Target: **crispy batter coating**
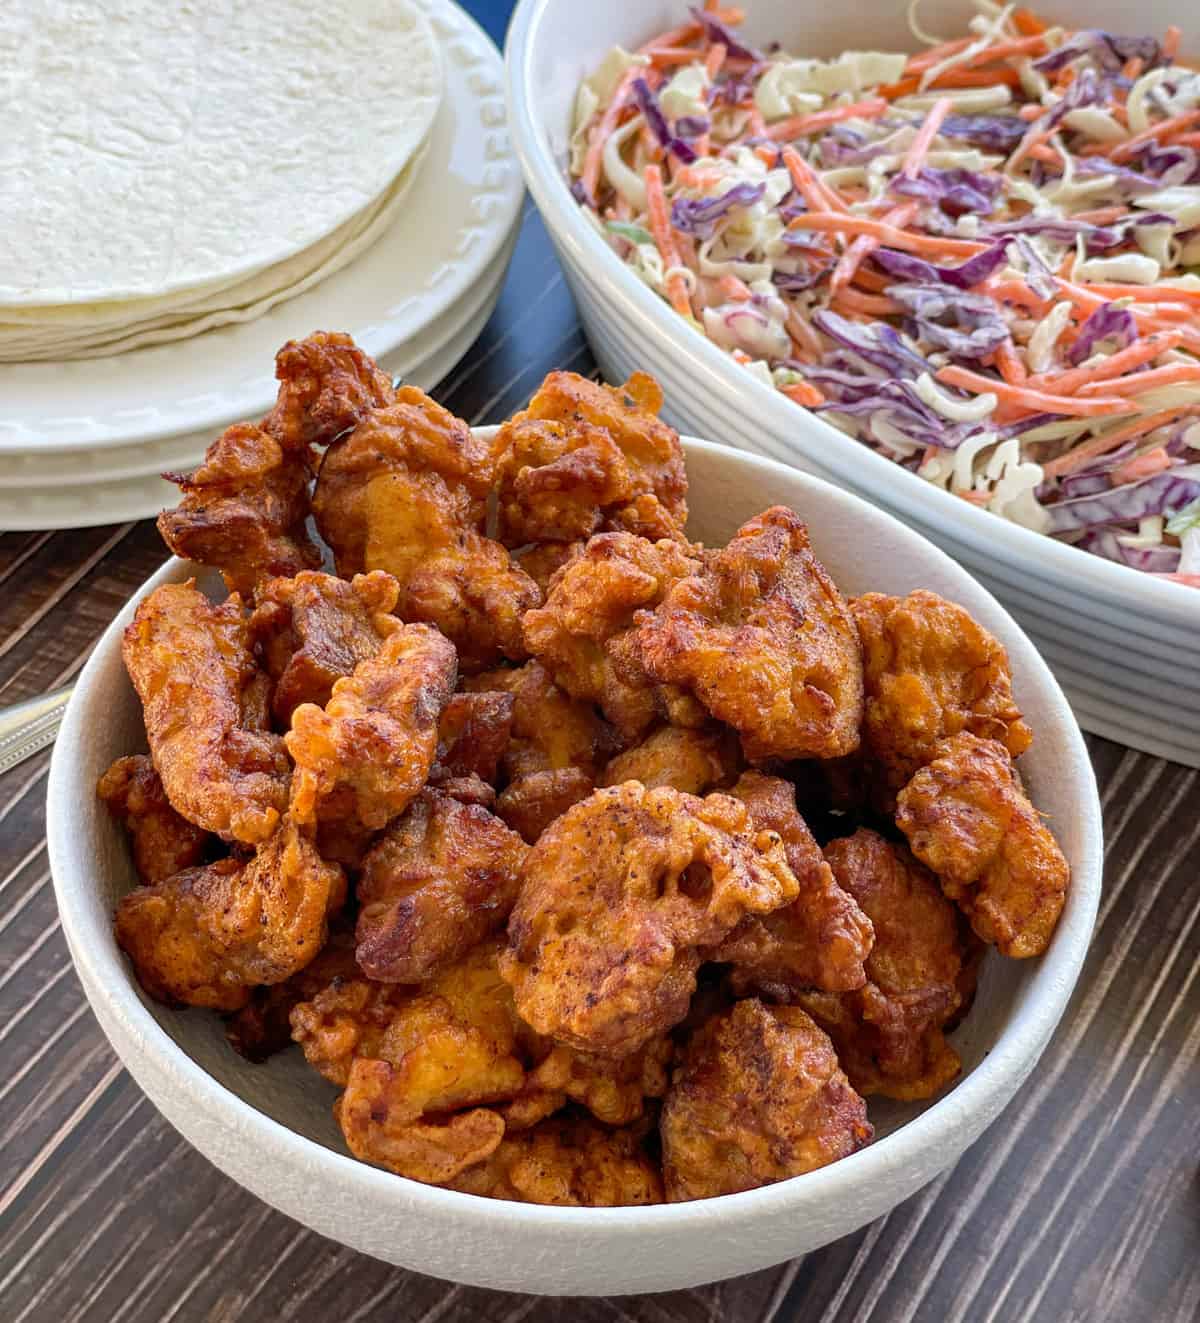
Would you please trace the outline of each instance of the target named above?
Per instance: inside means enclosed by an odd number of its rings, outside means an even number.
[[[155,999],[234,1011],[245,1004],[254,985],[280,983],[310,962],[326,943],[328,915],[344,902],[346,881],[341,869],[322,860],[302,830],[289,817],[247,864],[230,857],[205,867],[188,869],[152,886],[141,887],[126,895],[118,906],[115,923],[117,941],[130,957],[141,986]]]
[[[465,681],[470,691],[495,691],[512,696],[511,737],[500,762],[505,785],[496,802],[497,814],[529,843],[536,841],[545,827],[569,808],[592,792],[599,769],[618,745],[615,733],[590,705],[571,698],[553,682],[545,667],[535,661],[515,669],[491,671]]]
[[[301,822],[311,822],[318,818],[352,820],[377,830],[403,811],[425,784],[436,754],[438,720],[455,687],[456,673],[454,647],[432,627],[418,624],[404,626],[385,639],[377,655],[360,663],[349,677],[338,680],[324,709],[306,703],[295,710],[285,743],[295,763],[291,810]]]
[[[799,885],[799,894],[792,903],[766,915],[745,917],[713,954],[714,960],[731,963],[732,986],[739,996],[751,990],[772,1000],[792,1002],[802,990],[817,988],[836,992],[861,987],[866,978],[864,963],[875,939],[871,921],[848,892],[840,886],[796,806],[794,789],[788,781],[751,771],[744,774],[729,793],[746,804],[756,829],[776,832],[784,843],[787,862]]]
[[[477,803],[486,808],[494,808],[501,761],[508,749],[513,720],[514,699],[511,693],[495,691],[455,693],[444,709],[439,723],[436,759],[428,783],[465,803]]]
[[[248,627],[255,649],[274,685],[272,710],[278,724],[286,730],[296,707],[305,702],[325,706],[338,679],[351,674],[358,663],[376,655],[384,639],[401,628],[401,623],[393,614],[399,588],[392,577],[381,572],[355,576],[351,583],[330,574],[305,571],[292,578],[271,580],[263,585]]]
[[[640,743],[613,758],[603,770],[598,783],[604,787],[631,780],[638,781],[650,788],[667,785],[686,794],[703,795],[713,789],[726,787],[736,778],[741,765],[740,748],[736,735],[727,729],[715,728],[694,729],[663,725],[653,731]]]
[[[143,754],[117,759],[98,781],[97,792],[112,814],[127,829],[135,869],[142,883],[153,884],[201,863],[211,839],[207,832],[183,818],[171,805],[151,759]]]
[[[287,802],[289,766],[281,737],[262,731],[266,693],[250,649],[246,619],[237,595],[216,606],[190,582],[160,586],[141,603],[124,636],[122,650],[126,668],[142,702],[150,752],[172,807],[195,825],[237,841],[256,845],[274,832]]]
[[[977,941],[929,872],[902,846],[892,844],[868,829],[861,829],[853,836],[832,841],[825,854],[841,886],[855,897],[874,925],[875,943],[866,961],[867,982],[857,990],[841,993],[810,991],[797,1000],[832,1037],[840,1061],[854,1087],[863,1095],[880,1094],[905,1101],[932,1097],[959,1074],[962,1062],[943,1035],[973,991],[977,967]]]
[[[357,960],[368,977],[386,982],[417,983],[426,980],[437,968],[458,959],[507,920],[519,887],[519,872],[529,847],[486,808],[461,802],[435,790],[426,790],[414,800],[402,818],[393,823],[367,853],[356,891],[361,907],[357,925]]]
[[[517,414],[499,429],[492,446],[497,482],[500,537],[510,548],[537,542],[567,542],[587,538],[607,525],[654,538],[669,536],[687,522],[687,477],[678,433],[656,417],[664,400],[657,381],[643,373],[635,373],[623,387],[612,388],[565,371],[549,373],[523,413]]]
[[[690,1039],[674,1076],[660,1120],[666,1198],[672,1202],[711,1197],[754,1188],[808,1172],[843,1158],[869,1143],[873,1134],[862,1098],[854,1091],[839,1065],[830,1040],[803,1010],[796,1007],[770,1007],[752,998],[713,1018]]]
[[[326,446],[341,433],[355,426],[374,410],[388,405],[396,395],[390,377],[344,333],[316,332],[302,340],[287,342],[276,354],[275,374],[280,383],[275,405],[261,424],[289,453],[307,453],[310,446]]]
[[[663,1202],[662,1183],[657,1169],[645,1150],[638,1128],[608,1129],[583,1116],[565,1115],[542,1121],[533,1129],[505,1137],[486,1161],[467,1169],[449,1183],[452,1189],[485,1197],[546,1205],[592,1207],[648,1205]]]
[[[668,1089],[668,1072],[674,1049],[671,1039],[664,1034],[651,1040],[631,1055],[615,1060],[555,1043],[544,1058],[527,1076],[526,1090],[543,1091],[552,1097],[559,1095],[585,1107],[599,1120],[608,1125],[627,1125],[639,1119],[644,1113],[644,1099],[662,1098]]]
[[[897,824],[907,837],[914,854],[937,875],[944,892],[962,908],[977,935],[1007,956],[1021,958],[1038,955],[1047,948],[1064,905],[1070,877],[1069,866],[1058,845],[1020,785],[1005,745],[964,731],[940,744],[936,759],[917,772],[897,797]]]
[[[625,1056],[685,1017],[704,948],[717,944],[746,913],[766,913],[795,898],[798,885],[787,866],[778,836],[753,830],[745,805],[720,794],[702,800],[665,787],[649,790],[635,781],[597,791],[547,827],[526,859],[521,892],[509,923],[509,949],[501,958],[501,971],[513,987],[519,1014],[536,1030],[566,1044],[613,1057]]]
[[[655,542],[624,532],[599,534],[588,541],[582,555],[566,565],[555,577],[544,606],[527,611],[523,621],[526,646],[564,690],[578,699],[599,704],[607,717],[629,741],[637,738],[660,715],[667,714],[667,701],[625,657],[620,643],[630,633],[637,610],[658,606],[673,584],[700,571],[702,562],[688,555],[681,544],[666,539]],[[696,712],[694,719],[674,724],[703,725],[703,712]]]
[[[308,1064],[330,1082],[344,1088],[349,1078],[350,1067],[355,1057],[374,1058],[379,1057],[386,1032],[398,1013],[416,994],[412,987],[374,982],[362,976],[355,961],[354,968],[336,972],[326,985],[292,1006],[289,1014],[292,1038],[301,1046]]]
[[[963,730],[1003,743],[1015,759],[1029,747],[1032,735],[1013,699],[1008,659],[1004,647],[962,608],[929,591],[918,590],[901,599],[871,592],[848,603],[862,642],[865,692],[863,738],[884,812],[894,809],[894,795],[921,767],[934,758],[940,741]]]
[[[805,526],[791,510],[775,506],[744,525],[725,548],[711,557],[703,571],[675,584],[655,611],[642,613],[628,647],[652,679],[679,686],[694,695],[713,716],[739,731],[747,757],[755,763],[769,758],[836,757],[853,751],[858,746],[862,704],[862,669],[857,632],[837,588],[811,551]]]
[[[183,558],[219,569],[230,591],[250,598],[261,579],[291,575],[320,565],[320,555],[304,529],[309,510],[308,486],[311,475],[306,454],[289,454],[274,437],[250,423],[231,425],[208,447],[203,464],[191,476],[169,475],[183,493],[177,507],[159,514],[158,531],[173,552]]]
[[[567,542],[546,542],[533,544],[511,553],[512,561],[535,582],[544,599],[548,594],[552,582],[558,571],[582,554],[585,545],[583,541]]]

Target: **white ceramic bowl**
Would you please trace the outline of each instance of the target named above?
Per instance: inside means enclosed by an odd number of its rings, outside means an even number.
[[[722,351],[688,327],[616,257],[584,217],[564,183],[569,123],[577,84],[616,43],[631,49],[682,20],[686,0],[616,0],[588,6],[573,0],[520,0],[510,28],[506,50],[510,122],[527,183],[553,240],[597,360],[606,376],[617,382],[639,367],[663,382],[672,421],[683,430],[715,437],[813,472],[868,498],[926,534],[994,591],[1033,637],[1055,672],[1085,729],[1192,766],[1200,766],[1200,592],[1089,555],[986,513],[903,470],[751,377]],[[760,46],[777,39],[794,53],[827,56],[847,48],[912,49],[901,0],[861,0],[844,6],[796,5],[793,0],[748,0],[745,33]],[[1057,20],[1078,26],[1161,33],[1171,21],[1187,25],[1184,0],[1148,0],[1133,12],[1123,0],[1056,0],[1048,11]],[[965,0],[925,0],[921,22],[934,33],[958,34],[972,9]]]
[[[1023,963],[988,957],[975,1009],[953,1037],[966,1071],[952,1091],[930,1105],[871,1105],[879,1137],[872,1146],[831,1167],[758,1190],[708,1201],[637,1209],[563,1209],[503,1203],[424,1186],[350,1159],[329,1112],[335,1091],[310,1070],[295,1050],[253,1067],[226,1047],[219,1017],[202,1011],[174,1012],[144,999],[111,935],[112,906],[134,881],[125,841],[94,794],[95,781],[115,757],[144,747],[139,706],[120,659],[120,638],[136,603],[131,601],[101,640],[78,681],[55,751],[49,779],[48,843],[63,928],[90,1004],[120,1057],[163,1114],[210,1160],[260,1197],[319,1232],[362,1251],[435,1276],[517,1292],[604,1295],[680,1288],[764,1268],[839,1238],[891,1209],[955,1161],[1000,1113],[1036,1063],[1066,1006],[1087,949],[1099,899],[1102,849],[1100,814],[1093,774],[1079,730],[1058,686],[1028,639],[989,594],[936,548],[886,514],[822,482],[771,461],[692,440],[687,445],[694,537],[721,542],[744,520],[774,502],[792,506],[809,524],[815,548],[846,593],[933,588],[967,608],[1009,648],[1017,698],[1035,732],[1035,744],[1020,764],[1036,802],[1049,815],[1074,874],[1061,923],[1044,958]],[[185,577],[195,568],[171,560],[141,591]]]

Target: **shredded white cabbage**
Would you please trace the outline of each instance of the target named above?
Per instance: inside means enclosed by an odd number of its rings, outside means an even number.
[[[1028,366],[1034,373],[1044,373],[1053,366],[1055,346],[1071,318],[1072,306],[1065,300],[1054,305],[1044,319],[1040,321],[1029,339],[1027,349]]]
[[[1157,282],[1161,273],[1159,262],[1143,254],[1121,254],[1111,257],[1097,257],[1078,262],[1074,270],[1074,279],[1080,283],[1097,282],[1120,282],[1139,285],[1151,285]]]
[[[602,158],[603,174],[615,190],[622,195],[637,212],[644,211],[646,204],[645,186],[641,178],[625,164],[622,155],[623,146],[635,133],[639,132],[644,120],[639,113],[614,132],[604,144]]]
[[[1067,112],[1062,121],[1069,128],[1085,135],[1099,142],[1114,143],[1126,140],[1131,134],[1109,112],[1098,107],[1091,106],[1078,108]]]
[[[926,405],[946,419],[957,422],[978,422],[992,415],[998,403],[997,395],[986,391],[967,400],[953,398],[938,386],[929,373],[921,373],[916,379],[914,387],[918,395]]]
[[[708,105],[705,98],[709,82],[704,64],[696,63],[680,68],[662,90],[659,99],[660,105],[665,115],[672,120],[685,116],[708,117]]]
[[[1175,218],[1177,231],[1190,230],[1200,225],[1200,185],[1179,185],[1134,198],[1132,204],[1146,211],[1162,212]]]
[[[1144,548],[1158,546],[1162,544],[1165,520],[1163,515],[1145,516],[1139,521],[1138,534],[1118,534],[1118,541],[1123,545],[1133,548]]]

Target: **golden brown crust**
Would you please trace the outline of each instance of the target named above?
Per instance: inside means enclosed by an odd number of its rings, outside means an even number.
[[[276,721],[286,730],[296,707],[305,702],[322,706],[329,701],[334,682],[352,673],[358,663],[376,655],[384,638],[400,629],[401,623],[393,614],[399,589],[392,577],[381,572],[355,576],[351,583],[326,573],[304,572],[288,579],[273,579],[262,585],[249,625],[251,641],[273,683],[272,710]]]
[[[438,718],[454,690],[456,675],[454,648],[444,637],[427,625],[405,625],[385,640],[376,656],[360,663],[349,677],[338,680],[324,709],[306,703],[295,710],[286,743],[295,764],[291,810],[302,823],[320,818],[354,820],[369,829],[379,829],[404,810],[425,784],[436,754]]]
[[[141,603],[124,636],[122,650],[126,668],[143,704],[149,748],[171,805],[193,824],[233,840],[255,845],[274,832],[287,801],[289,768],[282,739],[258,728],[264,714],[262,681],[249,646],[246,618],[236,595],[216,606],[190,582],[160,586]]]
[[[436,759],[428,783],[464,802],[476,803],[488,808],[494,807],[501,762],[509,746],[513,719],[514,699],[510,693],[484,690],[477,692],[462,692],[454,694],[443,710],[439,723]]]
[[[183,818],[169,803],[160,778],[150,758],[143,754],[120,758],[102,775],[96,792],[112,814],[127,830],[135,868],[141,883],[153,884],[201,863],[212,839],[207,832]]]
[[[962,731],[1003,743],[1015,759],[1029,747],[1032,735],[1013,699],[1008,659],[1004,647],[959,606],[923,589],[900,598],[870,592],[848,603],[863,645],[865,700],[863,728],[864,755],[871,763],[881,810],[892,812],[895,794],[935,755],[939,742]]]
[[[814,1170],[851,1154],[869,1142],[873,1134],[862,1098],[850,1087],[827,1036],[797,1007],[769,1007],[751,998],[714,1017],[693,1036],[683,1052],[664,1105],[660,1124],[666,1197],[671,1203],[745,1191]]]
[[[715,717],[739,731],[747,757],[755,763],[770,758],[837,757],[853,751],[858,745],[862,705],[862,670],[857,632],[836,587],[810,549],[806,527],[792,511],[775,506],[744,525],[725,548],[710,557],[704,570],[674,584],[655,611],[641,613],[627,649],[654,681],[677,686],[693,696]]]
[[[902,1100],[931,1098],[958,1075],[962,1062],[943,1036],[975,986],[978,943],[951,903],[942,894],[934,877],[903,847],[862,828],[854,836],[833,841],[826,848],[826,856],[840,885],[855,898],[874,924],[875,943],[866,962],[867,983],[856,990],[840,994],[813,992],[801,996],[798,1001],[833,1038],[840,1061],[854,1087],[865,1095],[878,1094]]]
[[[810,987],[836,992],[861,987],[866,978],[863,963],[872,948],[874,933],[870,920],[851,895],[840,886],[798,810],[791,783],[750,770],[743,775],[729,793],[746,804],[756,829],[774,831],[783,842],[787,861],[800,889],[795,900],[769,914],[744,918],[713,953],[713,959],[731,964],[732,987],[739,996],[752,991],[773,1000],[790,1002]]]
[[[115,923],[117,941],[130,957],[142,987],[155,999],[234,1011],[245,1004],[254,985],[280,983],[312,961],[326,941],[328,915],[344,901],[345,879],[341,869],[322,860],[306,835],[288,818],[247,864],[228,858],[202,868],[188,869],[150,887],[139,887],[118,904]]]
[[[501,972],[513,987],[519,1013],[538,1032],[575,1047],[616,1057],[628,1054],[685,1017],[704,948],[718,943],[746,913],[765,913],[795,898],[796,887],[777,836],[753,831],[744,805],[717,794],[702,800],[664,787],[650,791],[635,781],[596,791],[548,827],[527,857],[520,894],[509,923],[509,949],[501,958]]]
[[[940,744],[936,758],[917,773],[898,795],[897,824],[907,837],[914,854],[937,875],[943,890],[965,912],[978,936],[1012,958],[1040,955],[1048,946],[1064,905],[1071,872],[1060,848],[1019,784],[1010,756],[1003,744],[964,731]]]
[[[641,1118],[644,1112],[644,1099],[660,1099],[666,1094],[669,1079],[668,1072],[674,1049],[670,1038],[664,1035],[653,1039],[628,1056],[616,1060],[559,1044],[552,1045],[548,1053],[527,1077],[526,1090],[561,1096],[585,1107],[599,1120],[608,1125],[627,1125]]]
[[[504,925],[515,900],[527,845],[496,817],[480,806],[462,803],[435,790],[425,790],[370,848],[356,890],[361,907],[357,924],[357,962],[368,977],[386,982],[417,983],[426,980],[437,968],[460,959],[481,940]]]
[[[662,726],[652,731],[638,744],[613,758],[602,771],[598,784],[608,786],[631,780],[639,781],[649,789],[666,785],[687,794],[702,795],[714,789],[727,787],[736,778],[741,766],[741,751],[736,735],[727,729],[715,728],[692,729],[684,727]]]

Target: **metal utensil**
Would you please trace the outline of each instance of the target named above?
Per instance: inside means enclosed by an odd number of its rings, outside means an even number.
[[[45,695],[0,709],[0,775],[12,769],[31,756],[52,744],[56,738],[73,686],[68,686]]]

